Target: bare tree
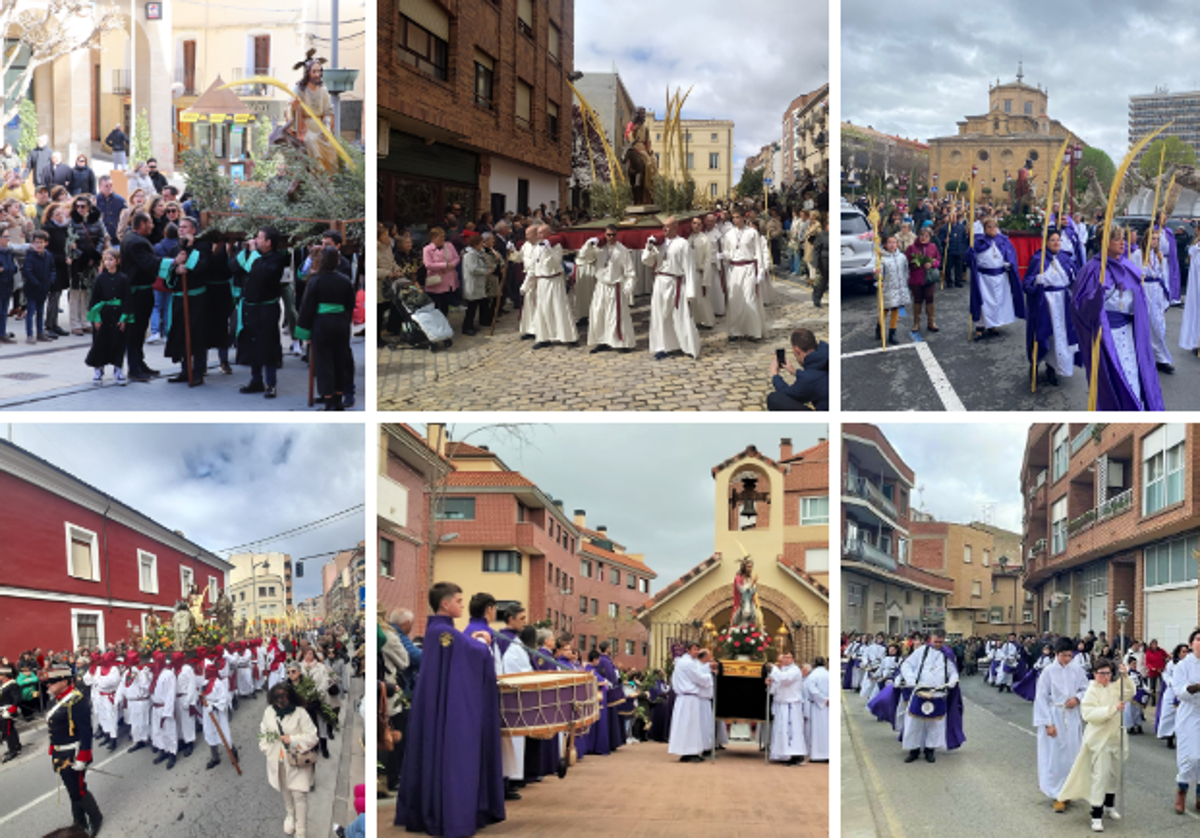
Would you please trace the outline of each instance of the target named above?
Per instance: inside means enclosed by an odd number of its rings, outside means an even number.
[[[0,31],[17,41],[2,55],[0,78],[9,79],[24,46],[28,51],[27,64],[12,76],[12,81],[0,91],[0,122],[7,124],[13,119],[26,96],[36,68],[76,51],[99,48],[101,35],[105,32],[121,28],[123,17],[116,7],[96,5],[90,0],[0,0]]]

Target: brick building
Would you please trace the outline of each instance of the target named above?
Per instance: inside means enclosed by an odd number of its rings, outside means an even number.
[[[378,90],[379,218],[420,229],[440,222],[449,203],[461,203],[465,222],[490,209],[494,217],[542,204],[560,206],[566,204],[572,139],[572,95],[565,79],[574,67],[574,0],[384,0],[379,6],[379,73]]]
[[[573,520],[580,533],[579,566],[575,595],[577,603],[574,626],[578,647],[585,652],[597,647],[598,643],[609,640],[610,653],[621,668],[644,669],[648,661],[648,630],[635,617],[635,612],[651,593],[651,581],[658,575],[644,563],[642,555],[627,553],[625,546],[611,539],[606,525],[600,525],[593,530],[587,527],[586,510],[576,509]]]
[[[914,555],[910,496],[915,484],[915,474],[876,426],[848,422],[842,425],[842,583],[843,589],[842,632],[883,632],[892,636],[917,630],[946,629],[946,603],[954,593],[954,579],[935,566],[932,557]]]
[[[0,599],[0,653],[14,660],[21,651],[37,647],[53,651],[133,640],[151,613],[168,620],[176,604],[195,585],[207,589],[210,603],[227,584],[229,563],[175,531],[19,447],[0,440]]]
[[[1020,478],[1025,505],[1026,589],[1034,594],[1034,609],[1039,629],[1070,635],[1104,631],[1114,638],[1119,630],[1113,610],[1123,600],[1132,613],[1125,632],[1133,637],[1158,640],[1166,648],[1185,641],[1200,619],[1197,592],[1197,546],[1200,539],[1199,456],[1195,424],[1036,424],[1029,430]]]
[[[828,148],[829,85],[827,83],[816,90],[799,96],[790,103],[784,114],[782,122],[782,165],[781,180],[784,185],[793,183],[806,168],[811,173],[819,175],[828,167]]]

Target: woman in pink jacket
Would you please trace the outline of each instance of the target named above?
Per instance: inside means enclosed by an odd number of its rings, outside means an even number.
[[[445,242],[445,231],[441,228],[435,227],[430,230],[430,243],[426,245],[423,251],[423,260],[426,270],[425,290],[430,296],[438,310],[444,315],[448,315],[451,299],[458,286],[456,267],[460,262],[460,257],[453,245]]]

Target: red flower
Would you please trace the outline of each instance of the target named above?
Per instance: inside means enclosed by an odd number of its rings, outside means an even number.
[[[742,642],[738,641],[734,641],[734,646],[740,646]]]

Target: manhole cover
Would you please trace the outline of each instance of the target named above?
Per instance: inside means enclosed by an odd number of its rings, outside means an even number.
[[[20,381],[30,381],[42,378],[49,377],[45,374],[42,374],[26,372],[18,372],[16,373],[12,373],[0,375],[0,378],[5,378]]]

